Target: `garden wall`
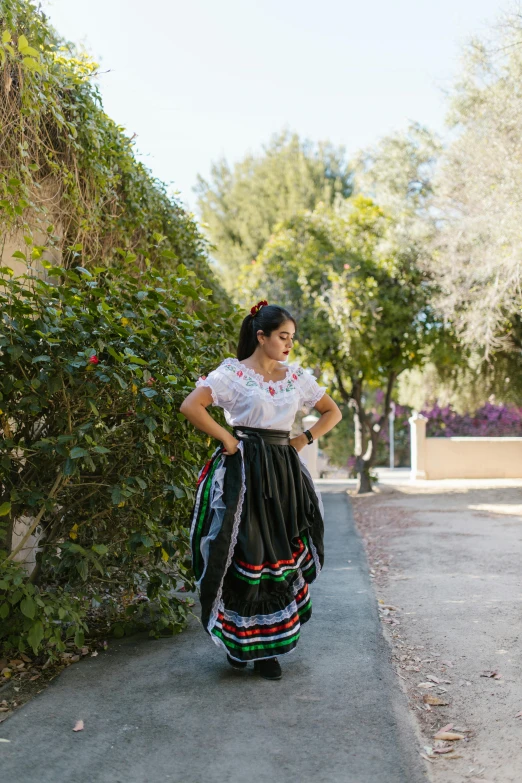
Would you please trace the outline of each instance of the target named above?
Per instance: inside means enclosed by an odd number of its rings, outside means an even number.
[[[427,418],[419,414],[415,414],[410,418],[411,434],[411,479],[482,478],[522,478],[522,437],[426,437],[426,426]]]

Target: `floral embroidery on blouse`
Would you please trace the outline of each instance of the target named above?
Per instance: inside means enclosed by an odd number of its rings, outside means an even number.
[[[241,379],[243,385],[250,389],[257,388],[274,398],[275,397],[280,398],[297,389],[297,381],[304,371],[300,366],[288,365],[285,378],[280,381],[264,381],[261,375],[251,368],[241,364],[238,359],[234,358],[224,359],[220,368],[234,375],[234,380]],[[245,369],[240,369],[239,365],[243,367]]]

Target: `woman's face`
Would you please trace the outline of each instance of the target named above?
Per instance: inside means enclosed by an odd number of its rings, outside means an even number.
[[[263,349],[270,358],[277,361],[286,361],[293,345],[295,334],[295,326],[293,321],[287,320],[282,323],[278,329],[274,330],[268,338],[258,332],[259,335],[262,340]]]

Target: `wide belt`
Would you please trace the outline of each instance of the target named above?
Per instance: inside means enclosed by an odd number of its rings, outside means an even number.
[[[272,497],[273,493],[271,474],[269,468],[268,457],[265,444],[278,445],[289,445],[290,437],[290,431],[277,430],[271,429],[250,427],[237,425],[233,427],[233,435],[240,440],[254,440],[259,444],[261,457],[263,486],[263,493],[265,498]]]

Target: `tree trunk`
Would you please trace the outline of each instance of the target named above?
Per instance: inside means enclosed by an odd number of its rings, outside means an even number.
[[[393,386],[400,372],[389,370],[382,414],[377,422],[373,423],[371,415],[368,415],[364,409],[362,392],[364,378],[351,378],[352,387],[350,392],[345,388],[338,363],[331,356],[330,358],[335,372],[341,398],[354,410],[354,443],[355,469],[358,479],[357,494],[373,492],[370,476],[370,469],[374,464],[377,453],[377,447],[383,425],[390,411]]]
[[[374,452],[373,443],[373,439],[368,436],[368,418],[364,410],[362,403],[362,384],[358,381],[352,381],[352,398],[350,403],[354,410],[354,454],[356,459],[355,466],[358,481],[357,490],[357,494],[372,492],[370,473],[371,459]]]

